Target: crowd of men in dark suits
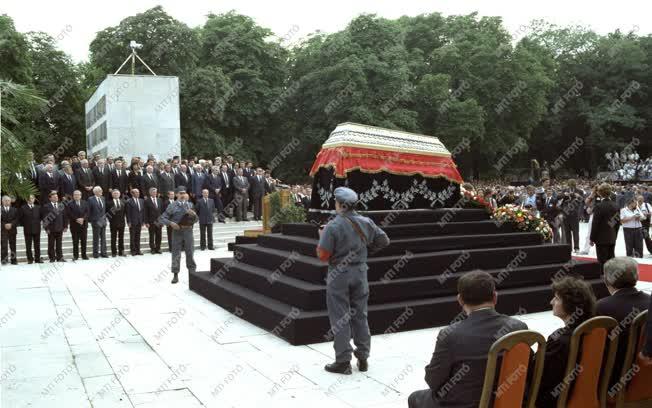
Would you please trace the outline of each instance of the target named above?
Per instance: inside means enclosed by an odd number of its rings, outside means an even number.
[[[152,253],[161,253],[162,227],[158,220],[169,204],[175,200],[175,188],[185,187],[200,216],[201,249],[213,249],[213,223],[227,220],[248,221],[248,211],[252,211],[254,220],[262,220],[262,197],[282,186],[278,180],[271,177],[271,172],[255,166],[250,162],[238,162],[230,155],[212,160],[182,159],[177,156],[165,161],[157,161],[151,154],[146,158],[132,157],[129,165],[121,158],[103,158],[98,155],[88,158],[83,150],[75,156],[56,164],[54,155],[45,155],[40,163],[30,160],[28,174],[16,173],[16,179],[30,178],[39,193],[25,200],[2,197],[2,263],[16,263],[16,238],[18,225],[23,226],[28,263],[42,262],[40,251],[40,235],[42,227],[48,232],[48,257],[51,262],[64,261],[61,249],[62,234],[70,229],[73,242],[73,259],[87,259],[87,234],[89,223],[92,230],[92,257],[109,257],[105,235],[109,227],[111,256],[125,256],[124,231],[129,228],[131,255],[142,255],[140,244],[141,228],[147,228],[149,236],[149,245]],[[298,197],[297,204],[309,206],[309,197],[298,192],[292,197]],[[170,241],[171,232],[168,227],[167,236]]]

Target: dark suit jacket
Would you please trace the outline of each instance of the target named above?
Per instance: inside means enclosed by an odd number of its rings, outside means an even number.
[[[103,194],[107,193],[111,187],[111,173],[107,165],[105,165],[101,174],[98,166],[93,169],[93,174],[95,182],[95,185],[99,186],[103,189]]]
[[[618,346],[615,363],[612,372],[610,387],[614,385],[619,379],[625,357],[628,339],[628,331],[633,320],[640,313],[648,309],[650,302],[650,295],[647,294],[634,288],[624,288],[619,290],[611,296],[600,299],[597,304],[596,315],[601,316],[610,316],[617,320],[620,324],[619,329],[620,333]]]
[[[94,176],[92,171],[89,167],[85,173],[81,167],[77,173],[76,172],[76,177],[80,190],[84,191],[86,189],[83,187],[92,187],[95,185],[95,181]],[[89,190],[89,194],[91,193]]]
[[[127,201],[126,213],[127,223],[133,225],[139,225],[143,224],[144,218],[144,202],[142,198],[138,198],[140,205],[140,212],[136,204],[135,198],[132,198]]]
[[[59,187],[58,191],[59,191],[61,197],[66,196],[72,196],[73,192],[77,187],[77,182],[74,174],[70,174],[71,180],[68,180],[68,176],[65,174],[59,177]]]
[[[32,209],[30,209],[28,204],[24,204],[19,210],[18,215],[19,220],[19,224],[23,226],[24,233],[29,234],[40,234],[41,230],[40,206],[34,204]]]
[[[617,204],[612,199],[604,199],[595,205],[593,211],[593,220],[591,225],[590,240],[597,244],[615,244],[616,242],[618,230],[620,226],[620,211]]]
[[[196,203],[196,207],[197,213],[199,217],[199,224],[213,224],[214,220],[215,204],[213,199],[209,198],[207,200],[207,204],[204,200],[204,198],[198,198]]]
[[[121,195],[128,193],[129,185],[129,178],[126,171],[122,169],[119,177],[116,170],[112,170],[111,177],[112,181],[111,184],[113,189],[118,189],[121,193]]]
[[[42,220],[44,229],[49,232],[61,232],[68,227],[68,219],[65,213],[65,207],[63,203],[57,202],[55,207],[51,202],[49,202],[41,206],[41,220]]]
[[[170,171],[169,175],[163,171],[159,176],[158,181],[159,179],[159,192],[162,197],[166,197],[169,191],[174,191],[175,187],[175,181],[174,174]]]
[[[550,198],[548,205],[546,202],[548,201],[548,197],[545,195],[541,198],[540,205],[541,216],[549,222],[554,220],[560,211],[557,205],[558,201],[558,198],[556,194],[553,194]]]
[[[202,194],[202,190],[207,187],[207,183],[208,179],[207,175],[204,173],[197,173],[195,172],[192,177],[192,189],[191,187],[192,192],[195,196],[195,198],[199,198]]]
[[[211,174],[207,179],[206,187],[209,191],[209,197],[213,199],[217,199],[219,195],[215,193],[216,188],[217,189],[222,189],[222,178],[219,174]]]
[[[84,200],[80,200],[79,206],[74,200],[70,200],[66,206],[66,215],[69,221],[70,225],[81,228],[83,226],[77,223],[76,219],[80,218],[84,218],[84,224],[88,223],[89,213],[89,207],[88,202]]]
[[[147,194],[148,196],[149,192],[149,188],[159,188],[159,184],[157,176],[155,173],[151,173],[151,179],[149,173],[144,173],[142,177],[142,184],[143,192]]]
[[[249,182],[246,177],[242,176],[242,178],[238,177],[240,176],[235,176],[233,179],[233,186],[234,190],[233,190],[235,195],[244,194],[244,195],[248,194],[248,193],[250,186]],[[246,189],[247,191],[246,193],[242,193],[242,189]]]
[[[500,314],[491,308],[472,312],[466,319],[455,323],[440,331],[431,361],[425,368],[425,380],[432,391],[434,405],[444,407],[477,408],[479,403],[482,391],[488,351],[495,341],[504,335],[514,331],[527,329],[527,325],[519,320]],[[454,377],[460,379],[456,382],[450,380]]]
[[[254,175],[249,178],[250,187],[250,191],[254,197],[259,197],[263,195],[270,190],[264,175],[260,176],[261,180],[258,182],[258,176]]]
[[[184,173],[179,170],[178,174],[175,175],[175,185],[176,187],[181,186],[185,186],[183,187],[190,188],[191,186],[191,177],[188,173]]]
[[[88,216],[88,220],[92,225],[101,227],[106,225],[106,213],[107,209],[105,200],[103,196],[100,198],[102,205],[99,204],[95,195],[88,198],[87,202],[89,209]]]
[[[233,192],[233,185],[232,181],[233,177],[231,176],[230,172],[227,172],[225,177],[221,170],[219,174],[222,179],[222,192],[229,193]]]
[[[148,197],[148,198],[144,200],[144,211],[143,218],[145,224],[153,224],[157,223],[160,216],[162,212],[162,201],[160,198],[156,198],[157,202],[157,206],[155,206],[153,200]]]
[[[58,172],[53,170],[51,178],[47,172],[42,172],[39,177],[39,181],[38,182],[41,195],[43,201],[48,202],[47,198],[49,193],[52,191],[59,191],[59,176]]]
[[[169,205],[175,201],[173,200],[169,200],[166,198],[162,200],[161,213],[161,214],[165,213],[166,210]]]
[[[6,212],[3,205],[1,211],[0,209],[1,217],[0,215],[1,221],[1,231],[2,235],[13,235],[17,234],[17,227],[19,224],[19,217],[18,210],[10,205],[9,210],[10,211]],[[12,228],[8,230],[5,228],[5,224],[12,224]]]
[[[123,198],[119,198],[119,208],[115,203],[112,198],[107,200],[107,217],[111,226],[112,227],[121,228],[125,226],[126,208],[126,202]]]

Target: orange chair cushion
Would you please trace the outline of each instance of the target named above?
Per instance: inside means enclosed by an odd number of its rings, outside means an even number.
[[[631,402],[652,399],[652,365],[648,365],[641,360],[639,354],[644,345],[645,333],[645,326],[644,324],[639,340],[634,364],[628,372],[632,376],[627,388],[625,395],[625,402]]]
[[[573,389],[567,404],[567,408],[599,408],[598,391],[607,335],[607,330],[603,328],[595,328],[590,333],[583,335],[581,350],[581,359],[576,371],[579,373],[576,377]]]
[[[499,377],[499,382],[496,388],[496,395],[493,406],[495,408],[506,408],[521,407],[523,400],[526,383],[531,347],[525,343],[521,343],[504,352]]]

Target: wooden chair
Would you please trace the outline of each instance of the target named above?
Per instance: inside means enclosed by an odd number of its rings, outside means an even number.
[[[644,311],[635,318],[630,327],[627,347],[623,367],[619,377],[619,382],[611,388],[618,388],[618,392],[615,398],[615,407],[622,408],[652,407],[652,366],[647,365],[640,360],[639,354],[644,345],[645,337],[645,330],[648,311]]]
[[[611,317],[602,316],[592,318],[582,323],[574,330],[571,338],[569,355],[565,373],[562,379],[564,385],[558,399],[557,408],[607,408],[607,391],[611,371],[613,367],[618,341],[618,336],[609,336],[610,331],[618,326],[618,322]],[[577,361],[581,349],[580,362]]]
[[[479,408],[489,408],[495,393],[492,408],[510,408],[523,406],[524,398],[532,345],[536,343],[538,346],[528,400],[525,407],[534,408],[543,371],[546,343],[545,338],[538,332],[527,330],[520,330],[508,334],[497,340],[489,350],[484,382]],[[502,356],[498,385],[494,394],[494,385],[498,360]]]

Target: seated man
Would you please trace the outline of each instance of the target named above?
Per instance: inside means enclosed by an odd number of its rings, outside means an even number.
[[[606,262],[604,266],[604,282],[611,296],[606,297],[597,302],[596,315],[609,316],[619,321],[619,326],[615,329],[620,335],[616,357],[609,386],[612,387],[619,379],[627,348],[629,328],[635,317],[648,308],[650,301],[650,295],[636,289],[638,278],[638,264],[632,257],[615,257]]]
[[[513,331],[528,329],[526,324],[514,318],[497,313],[494,309],[497,301],[494,279],[488,273],[481,271],[472,271],[462,276],[458,282],[458,300],[468,318],[442,329],[439,333],[431,363],[425,367],[425,380],[430,389],[413,392],[407,401],[410,408],[431,408],[451,406],[472,408],[478,406],[482,392],[488,352],[491,346],[501,337]]]

